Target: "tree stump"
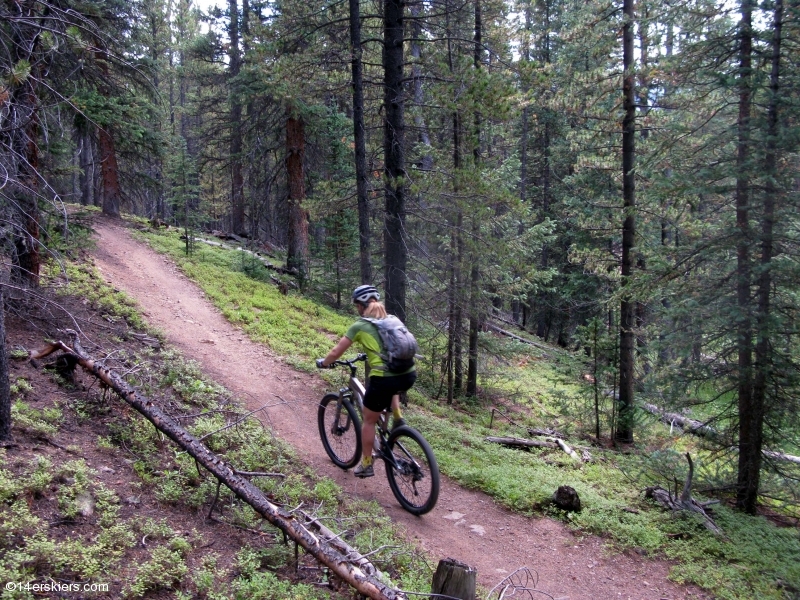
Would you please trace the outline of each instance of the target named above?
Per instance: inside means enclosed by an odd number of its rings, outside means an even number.
[[[559,508],[566,511],[575,512],[579,512],[581,509],[581,502],[577,492],[575,489],[569,486],[563,485],[557,489],[553,496],[553,503]]]
[[[442,594],[454,598],[458,598],[462,600],[476,600],[476,585],[477,569],[451,558],[440,560],[433,578],[431,593],[436,594]]]

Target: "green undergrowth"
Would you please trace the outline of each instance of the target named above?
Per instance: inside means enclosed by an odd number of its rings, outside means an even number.
[[[795,528],[778,528],[762,517],[749,517],[733,511],[723,504],[713,507],[713,515],[726,535],[714,536],[695,517],[668,513],[644,498],[644,488],[652,484],[670,488],[685,477],[684,452],[692,452],[696,463],[696,480],[711,483],[731,475],[719,472],[719,464],[687,437],[673,436],[651,416],[638,415],[639,449],[623,453],[596,447],[581,437],[594,428],[595,399],[603,415],[611,414],[608,396],[595,397],[589,387],[579,385],[582,366],[555,349],[551,354],[524,344],[484,335],[483,346],[497,346],[494,358],[483,360],[481,377],[485,398],[450,407],[430,397],[443,389],[427,364],[420,364],[423,382],[410,393],[411,403],[406,415],[411,424],[421,429],[434,447],[442,472],[467,487],[484,491],[504,505],[523,514],[547,514],[567,522],[575,531],[601,535],[616,549],[634,548],[642,555],[665,556],[676,562],[670,576],[678,582],[697,584],[722,599],[796,598],[800,591],[800,539]],[[231,322],[243,328],[253,339],[266,344],[296,367],[309,371],[315,357],[324,356],[353,319],[292,292],[285,296],[275,287],[242,270],[240,253],[199,244],[190,258],[175,234],[146,234],[147,242],[160,251],[168,254],[200,285]],[[589,461],[577,461],[558,449],[533,449],[527,452],[484,441],[488,435],[528,437],[526,427],[552,427],[568,435],[567,443],[580,453],[589,452]],[[556,487],[569,484],[579,493],[583,509],[577,513],[565,513],[553,508],[550,500]],[[424,348],[435,359],[442,349]],[[601,419],[601,427],[607,430],[609,423]]]
[[[240,327],[254,340],[265,344],[295,367],[308,371],[314,366],[309,358],[324,356],[354,318],[344,315],[313,302],[292,291],[283,295],[279,288],[253,275],[252,270],[243,271],[241,253],[197,243],[191,257],[185,255],[183,243],[175,232],[159,234],[145,233],[148,242],[156,249],[169,255],[178,262],[184,273],[200,285],[209,299],[217,306],[228,320]]]
[[[30,400],[35,383],[21,377],[12,383],[15,439],[32,450],[24,455],[0,448],[0,569],[5,581],[21,584],[0,591],[0,598],[36,598],[55,590],[44,586],[66,581],[110,586],[97,592],[97,597],[143,598],[158,597],[223,599],[312,600],[335,596],[339,583],[300,549],[298,565],[292,542],[223,486],[137,412],[96,385],[82,391],[68,380],[52,375],[55,401]],[[198,365],[169,350],[154,350],[140,344],[117,345],[104,363],[162,407],[236,470],[284,475],[251,478],[272,502],[288,511],[301,507],[364,554],[398,586],[412,591],[429,592],[431,570],[427,558],[405,542],[376,503],[350,500],[332,479],[320,478],[297,458],[291,449],[251,416],[222,387],[204,377]],[[143,322],[130,301],[106,288],[89,268],[69,266],[65,295],[82,296],[108,321],[133,327]],[[90,428],[97,433],[93,443],[72,444],[75,428]]]
[[[643,468],[641,457],[602,450],[569,440],[580,453],[585,446],[593,457],[587,462],[576,461],[559,450],[533,449],[529,452],[509,448],[484,440],[488,435],[527,437],[518,428],[495,421],[489,430],[491,413],[485,410],[455,411],[432,403],[417,395],[414,400],[424,407],[425,414],[411,417],[414,424],[423,423],[422,428],[433,447],[442,471],[466,487],[481,490],[491,495],[500,503],[522,514],[547,514],[565,521],[578,532],[592,533],[607,538],[614,548],[635,548],[640,554],[654,556],[663,555],[677,562],[671,573],[672,578],[681,583],[694,583],[725,599],[766,598],[793,598],[800,586],[800,541],[795,527],[779,528],[761,517],[748,517],[721,505],[712,506],[713,516],[725,535],[718,537],[708,531],[696,517],[665,512],[646,499],[643,492],[654,470]],[[549,501],[559,485],[569,485],[579,493],[582,506],[581,512],[567,513],[553,508]],[[661,480],[663,487],[671,487],[672,481]],[[686,473],[676,470],[681,483]]]
[[[102,319],[112,323],[123,321],[130,327],[141,331],[146,330],[146,325],[136,306],[136,302],[126,294],[101,284],[99,280],[100,276],[96,269],[88,263],[78,263],[72,262],[62,263],[48,262],[44,268],[49,276],[57,283],[59,291],[64,294],[68,294],[81,298],[88,309],[97,311]],[[74,324],[78,330],[80,324]]]

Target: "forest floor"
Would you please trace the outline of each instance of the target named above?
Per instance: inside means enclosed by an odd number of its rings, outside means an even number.
[[[676,585],[667,578],[671,563],[631,551],[619,553],[610,548],[608,540],[573,532],[556,519],[528,518],[505,510],[484,494],[462,488],[444,477],[438,506],[424,517],[414,517],[400,508],[390,491],[381,465],[372,479],[360,480],[332,465],[319,440],[316,423],[317,403],[327,389],[321,378],[293,369],[267,348],[251,341],[243,332],[229,323],[203,294],[170,260],[130,237],[124,222],[98,216],[94,226],[99,240],[93,254],[95,264],[107,283],[135,298],[149,324],[162,331],[168,343],[199,364],[207,376],[229,389],[250,411],[264,407],[258,414],[265,425],[296,448],[298,455],[322,475],[332,478],[350,495],[378,501],[404,534],[436,560],[449,557],[477,568],[479,584],[489,589],[514,570],[525,566],[538,574],[538,589],[559,600],[618,599],[657,599],[710,598],[697,588]]]

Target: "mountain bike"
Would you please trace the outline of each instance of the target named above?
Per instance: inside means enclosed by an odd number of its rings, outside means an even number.
[[[388,481],[393,494],[404,509],[415,515],[422,515],[433,509],[438,499],[440,483],[438,464],[430,446],[420,432],[406,425],[389,429],[389,411],[384,411],[378,420],[374,456],[384,461]],[[337,360],[331,366],[340,366],[348,368],[350,373],[348,386],[340,389],[338,393],[327,393],[320,402],[318,410],[318,425],[323,446],[334,464],[345,470],[352,468],[360,461],[362,453],[361,424],[365,387],[357,376],[357,363],[366,360],[366,354],[360,354],[352,360]]]

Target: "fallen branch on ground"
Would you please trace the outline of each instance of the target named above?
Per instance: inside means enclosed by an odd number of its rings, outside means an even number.
[[[505,336],[526,344],[531,345],[537,348],[550,352],[550,351],[563,352],[555,348],[529,340],[501,328],[491,323],[486,322],[486,326],[490,329]],[[546,359],[549,355],[544,353],[543,355]]]
[[[658,416],[660,421],[668,425],[672,426],[676,425],[685,431],[699,436],[713,438],[717,436],[716,430],[705,423],[685,416],[680,414],[666,411],[652,404],[646,403],[642,403],[641,408],[647,412]]]
[[[800,456],[791,455],[785,453],[768,450],[762,450],[762,454],[767,458],[800,464]]]
[[[527,431],[529,435],[538,436],[557,438],[562,439],[566,439],[566,435],[560,433],[554,430],[550,429],[544,429],[528,428]]]
[[[512,447],[520,447],[524,448],[537,447],[541,447],[555,449],[559,447],[556,443],[547,441],[531,440],[521,438],[507,437],[500,437],[490,436],[485,438],[486,441]]]
[[[398,600],[406,598],[405,594],[390,587],[382,581],[382,574],[359,554],[353,555],[352,549],[342,547],[340,539],[313,519],[298,519],[297,514],[289,512],[269,502],[263,492],[183,428],[172,418],[126,382],[116,373],[88,356],[82,348],[74,331],[66,330],[71,339],[70,346],[59,340],[32,354],[32,358],[40,359],[60,349],[85,370],[98,378],[117,393],[122,399],[148,419],[154,426],[177,444],[235,494],[239,498],[246,503],[344,581],[362,594],[374,600]]]
[[[675,494],[659,486],[650,487],[646,489],[645,496],[654,500],[660,505],[668,510],[677,511],[688,511],[700,515],[704,525],[707,529],[716,535],[723,535],[722,531],[708,514],[705,509],[710,503],[705,504],[698,502],[691,497],[691,488],[693,476],[693,462],[689,453],[685,453],[689,466],[689,471],[680,496],[677,495],[677,484]]]
[[[274,265],[269,261],[265,259],[257,253],[243,247],[239,248],[235,248],[230,245],[205,239],[201,237],[194,236],[193,239],[196,242],[201,242],[207,245],[218,247],[230,250],[235,250],[245,252],[261,262],[267,269],[283,274],[289,275],[296,278],[299,274],[297,270],[291,267],[291,269]]]
[[[561,439],[552,438],[545,441],[511,437],[505,437],[489,436],[483,439],[489,442],[496,443],[510,447],[525,448],[537,447],[555,449],[560,449],[575,459],[581,461],[585,460],[581,456]],[[591,460],[591,455],[585,451],[586,461]]]
[[[659,416],[660,421],[671,426],[676,425],[686,432],[703,437],[712,438],[716,438],[718,434],[715,429],[711,427],[707,424],[680,414],[666,411],[652,404],[644,403],[640,407],[647,412]],[[772,450],[764,449],[761,453],[767,458],[800,464],[800,456],[792,455]]]
[[[562,450],[573,458],[580,461],[581,457],[569,446],[562,440],[555,438],[555,442]]]

